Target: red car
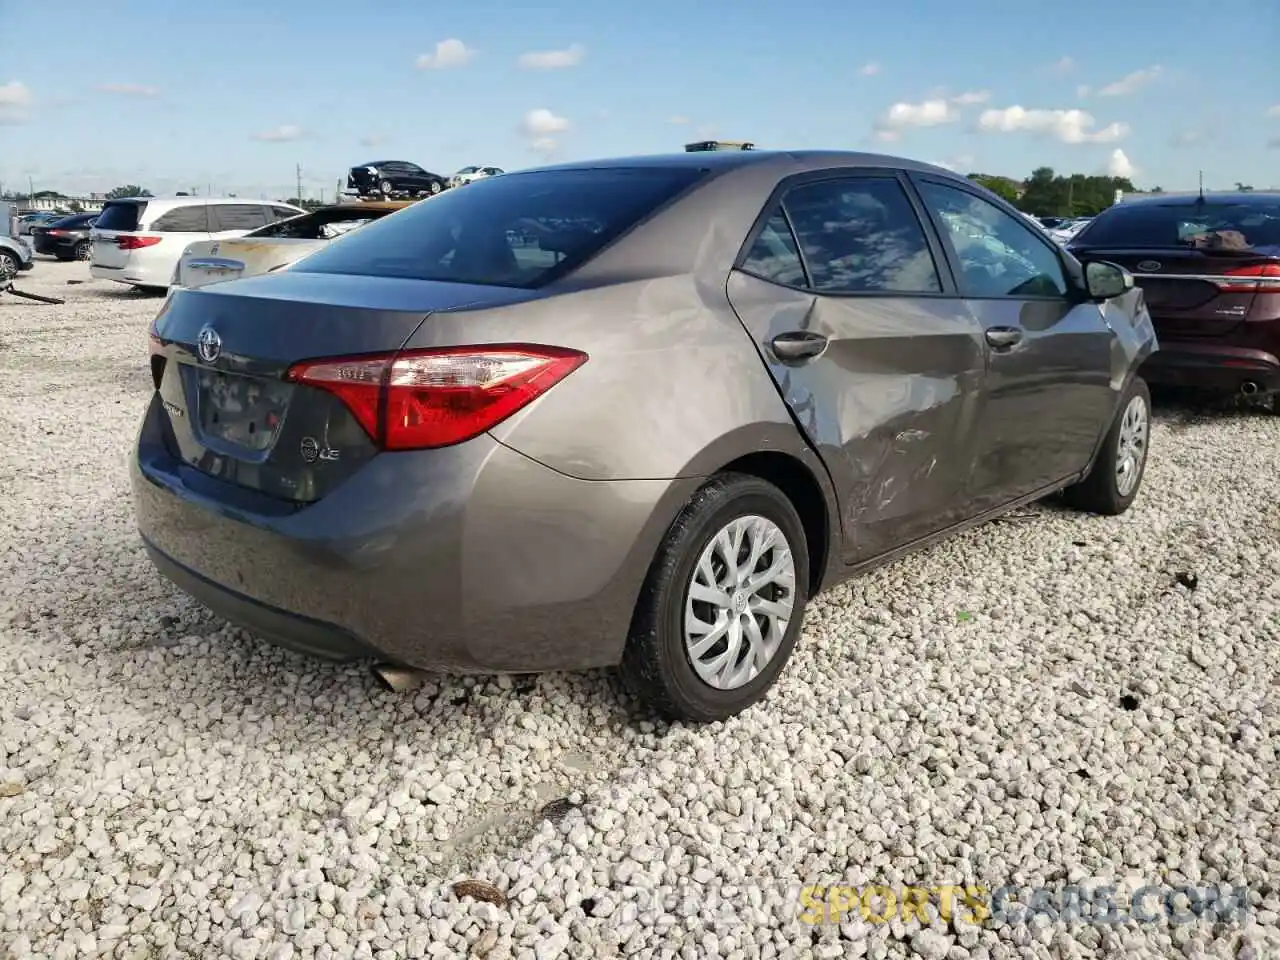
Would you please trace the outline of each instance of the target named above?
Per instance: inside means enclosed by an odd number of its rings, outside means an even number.
[[[1272,407],[1280,413],[1280,193],[1244,192],[1201,195],[1156,195],[1124,201],[1105,210],[1067,246],[1080,261],[1107,260],[1128,267],[1143,290],[1161,347],[1144,365],[1143,376],[1150,383],[1194,387],[1213,392],[1275,397]]]

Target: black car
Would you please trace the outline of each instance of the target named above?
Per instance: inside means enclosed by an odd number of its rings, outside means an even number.
[[[89,259],[91,250],[90,231],[98,216],[98,213],[83,213],[72,215],[50,223],[32,228],[31,235],[36,253],[51,255],[62,261]]]
[[[404,161],[384,160],[358,165],[351,168],[347,180],[347,187],[362,196],[399,197],[415,197],[438,194],[448,188],[449,177],[431,172],[411,162]]]

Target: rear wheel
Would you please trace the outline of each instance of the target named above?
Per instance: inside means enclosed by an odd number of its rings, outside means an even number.
[[[74,259],[81,261],[87,261],[90,259],[91,247],[90,241],[84,240],[76,244],[74,251]]]
[[[1143,478],[1149,447],[1151,408],[1149,391],[1145,381],[1136,376],[1131,382],[1122,399],[1117,416],[1087,477],[1064,491],[1064,498],[1069,505],[1081,510],[1106,515],[1117,515],[1126,511],[1135,499]]]
[[[772,686],[789,658],[797,640],[808,592],[808,557],[803,525],[792,504],[776,487],[754,476],[730,473],[716,477],[694,495],[669,530],[650,569],[639,599],[621,666],[622,677],[633,693],[669,719],[704,722],[726,719],[753,705]]]

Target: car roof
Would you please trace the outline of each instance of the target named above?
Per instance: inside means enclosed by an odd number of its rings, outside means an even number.
[[[1197,193],[1187,194],[1154,194],[1138,197],[1126,198],[1118,206],[1128,207],[1149,206],[1194,206],[1200,203],[1242,203],[1259,202],[1263,205],[1271,205],[1280,204],[1280,191],[1232,191],[1230,192],[1215,192],[1202,195]]]
[[[348,210],[354,212],[365,210],[398,210],[412,205],[418,201],[411,200],[387,201],[380,200],[376,201],[352,201],[325,205],[310,212],[317,212],[339,210]]]
[[[205,197],[161,196],[153,197],[120,197],[105,201],[104,205],[112,203],[123,202],[146,203],[150,205],[206,205],[229,204],[250,204],[259,205],[282,206],[298,209],[295,205],[284,201],[266,200],[251,198],[221,197],[217,198]]]
[[[797,173],[830,168],[890,167],[947,176],[954,179],[964,179],[946,168],[897,156],[864,152],[829,150],[756,150],[747,151],[715,151],[670,153],[567,162],[510,172],[506,175],[517,175],[528,172],[550,170],[596,169],[650,167],[689,167],[703,169],[725,170],[753,166],[766,167],[771,165]]]

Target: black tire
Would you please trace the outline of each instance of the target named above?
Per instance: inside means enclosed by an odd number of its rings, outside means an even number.
[[[789,659],[800,631],[809,587],[808,547],[801,521],[793,505],[778,488],[754,476],[727,472],[712,479],[693,496],[669,529],[650,568],[638,601],[620,668],[623,681],[636,697],[668,719],[701,723],[726,719],[750,707],[769,690]],[[794,563],[793,609],[778,650],[756,677],[734,689],[716,689],[697,675],[685,645],[684,608],[690,583],[701,553],[716,534],[736,518],[758,515],[774,523],[786,538]]]
[[[429,187],[431,195],[437,195],[443,191],[443,186],[441,182],[437,180],[432,180]]]
[[[10,251],[0,250],[0,285],[2,285],[16,279],[21,269],[21,264],[17,257]]]
[[[391,182],[386,180],[382,180],[379,185],[379,190],[383,196],[390,196],[393,191],[393,186]]]
[[[1082,481],[1065,489],[1062,494],[1065,502],[1075,509],[1103,515],[1119,515],[1128,510],[1140,490],[1149,454],[1150,438],[1151,402],[1149,390],[1144,380],[1135,376],[1124,393],[1115,418],[1106,436],[1089,473]],[[1133,486],[1126,494],[1120,490],[1117,468],[1120,460],[1120,440],[1124,419],[1131,404],[1140,399],[1147,426]]]
[[[80,261],[86,261],[90,260],[91,248],[91,243],[87,240],[78,242],[74,249],[74,259]]]

